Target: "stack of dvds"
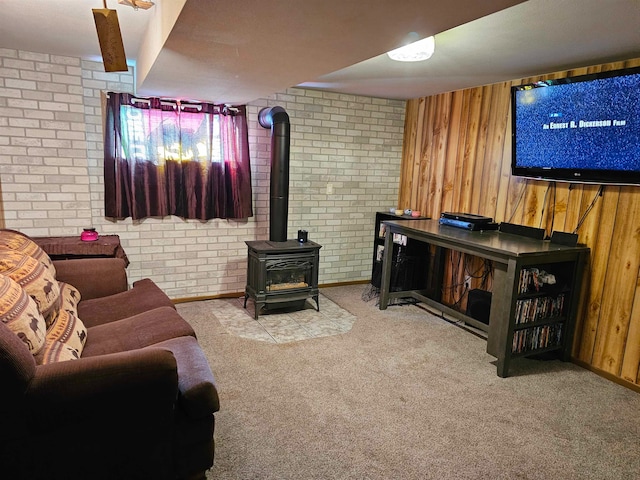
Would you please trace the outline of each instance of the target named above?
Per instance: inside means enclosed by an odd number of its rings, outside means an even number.
[[[540,285],[538,278],[539,270],[534,268],[528,269],[523,268],[520,272],[518,291],[520,295],[521,294],[528,293],[534,291],[539,291]]]
[[[515,321],[516,324],[530,323],[549,318],[561,316],[563,311],[565,295],[560,293],[557,297],[546,296],[523,299],[516,300]]]
[[[544,326],[529,328],[522,330],[515,331],[513,336],[512,353],[519,353],[561,345],[562,337],[562,324],[553,324]]]

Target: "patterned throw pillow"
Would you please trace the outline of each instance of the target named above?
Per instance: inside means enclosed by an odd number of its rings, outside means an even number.
[[[54,316],[51,325],[47,328],[45,345],[36,357],[36,363],[40,365],[50,363],[78,359],[81,355],[86,339],[87,331],[83,323],[77,316],[77,305],[80,299],[80,293],[76,288],[63,282],[59,282],[60,296],[60,308]]]
[[[55,278],[56,273],[55,268],[50,258],[42,248],[27,236],[17,231],[8,229],[0,229],[0,247],[2,247],[19,252],[34,258],[43,264]]]
[[[8,276],[0,275],[0,320],[23,341],[31,353],[35,355],[40,352],[45,342],[46,329],[44,320],[32,298],[28,295],[24,289]]]
[[[60,293],[60,310],[72,310],[74,314],[77,314],[77,308],[81,298],[80,292],[73,286],[64,282],[58,282]]]
[[[53,275],[38,261],[31,257],[17,251],[9,250],[0,250],[0,273],[10,277],[22,287],[33,298],[48,325],[51,322],[57,309],[57,304],[60,294],[58,283]]]

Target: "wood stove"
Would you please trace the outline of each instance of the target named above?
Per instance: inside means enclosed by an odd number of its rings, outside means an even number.
[[[284,242],[262,241],[247,241],[248,251],[247,282],[245,293],[244,308],[246,308],[248,298],[251,297],[255,303],[254,317],[257,321],[260,312],[263,307],[270,308],[293,307],[302,308],[308,297],[316,301],[316,308],[319,312],[318,270],[320,245],[310,241],[302,243],[296,240],[289,240]]]
[[[265,128],[271,128],[271,156],[269,241],[247,241],[248,250],[247,281],[245,292],[244,309],[250,296],[255,302],[254,317],[257,321],[261,308],[270,306],[303,308],[307,298],[313,298],[319,312],[318,291],[318,270],[320,245],[306,240],[306,230],[303,237],[297,240],[287,240],[288,197],[289,179],[290,124],[288,115],[282,107],[277,106],[263,109],[257,114],[260,125]]]

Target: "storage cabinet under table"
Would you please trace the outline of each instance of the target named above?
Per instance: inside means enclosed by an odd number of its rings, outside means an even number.
[[[573,339],[575,319],[584,269],[590,249],[581,245],[573,247],[496,231],[471,231],[439,224],[437,220],[421,220],[417,221],[385,221],[386,231],[385,248],[391,247],[394,232],[434,245],[438,249],[450,249],[491,260],[493,265],[493,287],[490,318],[488,327],[419,290],[396,292],[389,292],[391,264],[384,258],[379,309],[386,309],[391,298],[410,296],[445,312],[472,325],[488,330],[487,352],[497,358],[497,374],[502,377],[507,376],[511,359],[520,356],[528,356],[556,350],[565,361],[570,358]],[[443,278],[433,279],[442,286]]]
[[[396,239],[392,250],[393,260],[392,273],[390,287],[390,291],[399,291],[426,288],[428,264],[428,246],[421,242],[404,237]],[[371,282],[374,287],[381,288],[382,259],[385,253],[384,247],[385,235],[385,226],[383,222],[387,220],[403,220],[414,221],[427,219],[429,217],[413,217],[409,215],[396,215],[385,212],[377,212],[375,218],[375,227]]]

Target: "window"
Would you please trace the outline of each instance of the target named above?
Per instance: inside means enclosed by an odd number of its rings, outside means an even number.
[[[245,106],[232,107],[205,103],[184,102],[154,98],[139,98],[129,94],[109,92],[107,99],[104,154],[105,216],[118,219],[130,217],[136,219],[173,215],[188,219],[208,220],[214,218],[240,219],[252,216],[252,199],[248,137]]]

